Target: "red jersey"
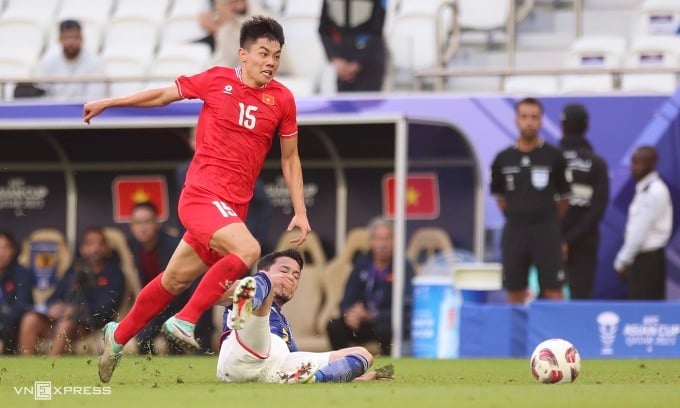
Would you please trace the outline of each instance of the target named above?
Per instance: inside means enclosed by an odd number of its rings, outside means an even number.
[[[180,97],[187,99],[201,99],[204,103],[198,119],[196,134],[196,152],[187,172],[185,186],[202,188],[216,195],[228,203],[239,204],[249,202],[252,196],[255,181],[259,174],[276,132],[283,138],[297,137],[296,107],[292,93],[278,81],[273,80],[261,88],[252,88],[242,82],[241,68],[214,67],[193,76],[181,76],[175,81]]]

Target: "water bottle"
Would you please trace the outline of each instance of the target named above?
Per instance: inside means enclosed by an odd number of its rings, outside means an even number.
[[[439,309],[437,336],[437,358],[457,358],[459,353],[459,331],[460,313],[462,301],[462,297],[460,292],[451,286],[444,287],[444,296]]]

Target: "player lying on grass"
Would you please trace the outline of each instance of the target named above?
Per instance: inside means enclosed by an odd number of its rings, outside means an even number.
[[[279,383],[323,382],[342,382],[392,378],[390,368],[374,372],[366,372],[373,362],[373,356],[364,347],[351,347],[335,351],[318,353],[299,351],[286,318],[280,308],[293,297],[297,288],[304,262],[300,253],[293,249],[268,254],[261,259],[257,267],[259,272],[254,276],[245,278],[234,284],[223,298],[223,304],[233,300],[233,304],[228,306],[225,312],[223,326],[224,332],[218,360],[217,377],[224,382],[256,382]]]

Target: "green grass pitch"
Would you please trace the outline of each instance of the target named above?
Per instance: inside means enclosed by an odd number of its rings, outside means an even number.
[[[532,407],[536,406],[563,407],[680,407],[680,360],[582,360],[582,373],[574,384],[549,385],[539,384],[532,379],[527,359],[465,359],[457,360],[377,359],[375,366],[394,363],[396,377],[394,381],[336,384],[223,384],[214,379],[216,357],[159,357],[125,356],[110,384],[110,395],[53,395],[51,400],[36,401],[32,395],[25,394],[21,387],[32,387],[35,381],[51,381],[53,387],[100,386],[96,371],[97,358],[93,356],[52,358],[39,357],[27,358],[1,356],[0,361],[0,407],[91,407],[146,408],[183,406],[190,407],[280,408],[387,407],[427,408],[432,407]]]

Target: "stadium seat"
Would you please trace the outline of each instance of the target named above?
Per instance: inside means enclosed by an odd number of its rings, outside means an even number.
[[[114,227],[105,227],[103,230],[108,245],[111,249],[114,256],[118,258],[120,266],[125,278],[125,292],[123,296],[123,300],[118,309],[118,320],[122,319],[130,310],[135,299],[141,288],[139,277],[132,252],[129,247],[124,232],[118,228]],[[76,340],[75,350],[76,354],[100,354],[103,348],[102,334],[100,330]]]
[[[613,68],[620,67],[626,50],[626,39],[616,36],[591,36],[582,37],[574,42],[570,48],[570,53],[567,60],[567,67],[602,68]],[[613,75],[609,74],[578,74],[574,75],[566,75],[561,78],[561,91],[567,93],[598,92],[608,92],[614,89]]]
[[[357,255],[361,253],[369,251],[369,228],[359,227],[349,231],[343,248],[327,265],[324,272],[324,278],[325,292],[327,297],[322,316],[325,316],[325,321],[340,317],[340,306],[344,293],[346,282],[353,268],[353,262]]]
[[[114,79],[128,77],[145,77],[147,72],[147,65],[137,59],[126,56],[106,55],[103,58],[105,72],[107,76]],[[142,79],[134,81],[124,81],[116,80],[109,84],[109,95],[113,97],[127,95],[142,90],[146,88],[146,82]]]
[[[431,256],[441,253],[451,253],[455,250],[448,233],[444,229],[437,227],[423,227],[416,230],[411,237],[407,246],[407,258],[413,263],[416,275],[420,273],[421,266],[425,264]]]
[[[297,0],[292,2],[288,1],[280,21],[285,33],[286,42],[284,47],[285,59],[282,69],[289,69],[288,76],[293,78],[279,78],[283,83],[287,82],[298,88],[301,93],[308,93],[310,85],[314,94],[318,90],[322,77],[324,67],[328,65],[327,58],[318,31],[321,8],[322,2]]]
[[[54,15],[57,9],[60,5],[60,1],[54,0],[8,0],[6,7],[0,16],[0,19],[4,19],[25,18],[43,26],[46,27],[52,24],[54,20]]]
[[[518,95],[522,94],[533,95],[545,95],[554,94],[559,92],[559,78],[551,75],[537,75],[535,76],[514,76],[506,78],[503,84],[503,92]]]
[[[326,258],[320,239],[316,233],[311,232],[303,244],[296,246],[291,245],[289,241],[298,235],[298,231],[283,233],[276,246],[277,251],[289,248],[295,248],[303,254],[305,263],[296,294],[293,299],[282,308],[293,331],[293,336],[300,349],[307,351],[330,351],[330,345],[325,328],[325,322],[320,312],[322,311],[325,297],[324,275],[323,271],[326,266]]]
[[[160,47],[176,45],[186,44],[205,37],[207,34],[203,28],[202,28],[196,15],[191,16],[183,15],[176,16],[170,16],[162,25],[160,40]]]
[[[62,0],[62,4],[57,15],[56,21],[58,22],[67,19],[73,19],[95,23],[100,26],[102,26],[106,24],[110,17],[114,0],[99,0],[95,1],[89,0]]]
[[[102,57],[125,56],[136,60],[145,65],[151,61],[156,52],[158,43],[159,29],[156,22],[143,16],[128,16],[126,17],[114,17],[107,27],[103,42],[102,53]]]
[[[0,78],[6,79],[11,78],[21,79],[27,81],[30,79],[33,73],[33,65],[27,64],[19,59],[16,58],[17,52],[10,52],[5,56],[7,49],[3,47],[0,50]],[[17,83],[2,83],[0,86],[0,101],[9,101],[13,99],[13,94]]]
[[[34,274],[37,280],[36,285],[32,291],[34,305],[39,306],[43,306],[56,287],[50,284],[55,276],[60,280],[70,267],[72,262],[72,256],[63,233],[55,229],[39,229],[32,232],[23,242],[18,258],[18,262]]]
[[[300,97],[304,97],[313,96],[316,92],[316,85],[314,81],[304,77],[300,76],[295,76],[277,75],[276,80],[278,81],[288,88],[296,98]]]
[[[134,0],[117,0],[112,16],[112,20],[130,17],[142,17],[158,24],[162,22],[167,16],[171,0],[146,0],[142,1]]]
[[[45,34],[44,27],[38,22],[23,17],[0,19],[0,44],[2,44],[4,54],[16,53],[16,58],[28,64],[34,64],[43,50],[45,43]]]
[[[210,2],[203,0],[176,0],[173,1],[168,14],[169,18],[181,16],[181,17],[192,16],[197,20],[200,13],[210,11]]]
[[[136,297],[141,289],[141,284],[138,271],[135,262],[133,254],[127,243],[126,237],[121,229],[114,227],[105,227],[104,232],[108,245],[119,260],[120,266],[125,278],[125,292],[123,300],[118,310],[120,320],[129,312]]]
[[[206,68],[209,62],[210,54],[209,48],[204,44],[184,44],[186,45],[168,46],[164,46],[159,50],[158,54],[149,67],[148,72],[150,79],[148,87],[167,86],[179,75],[190,75],[198,73]],[[165,77],[165,79],[161,78],[153,78],[156,77]]]
[[[449,6],[450,2],[442,0],[425,0],[416,2],[408,1],[403,1],[396,7],[394,15],[390,18],[388,35],[386,37],[390,51],[390,81],[397,85],[410,84],[414,73],[419,70],[441,66],[446,62],[445,54],[452,36],[454,20],[453,9]]]
[[[675,35],[680,25],[680,3],[676,0],[647,0],[641,5],[639,32],[640,35]]]
[[[645,36],[635,38],[627,55],[625,65],[629,67],[671,67],[680,68],[680,38],[673,36]],[[643,73],[632,73],[622,75],[621,86],[621,91],[673,93],[678,85],[676,74],[670,73],[651,74]]]
[[[475,0],[457,0],[458,10],[459,13],[457,21],[460,27],[461,33],[461,43],[479,45],[490,45],[494,43],[504,43],[508,40],[506,31],[510,17],[510,0],[489,0],[482,2]]]

